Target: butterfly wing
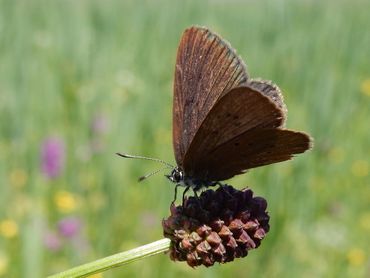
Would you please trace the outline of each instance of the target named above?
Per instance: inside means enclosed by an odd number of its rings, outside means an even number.
[[[302,153],[310,148],[310,139],[307,134],[279,128],[280,129],[260,129],[244,133],[238,136],[213,150],[203,161],[198,161],[198,165],[193,173],[194,177],[204,180],[219,181],[228,179],[236,175],[243,173],[248,169],[284,161],[291,159],[295,154]]]
[[[275,84],[270,81],[259,79],[249,79],[247,85],[253,89],[257,90],[258,91],[268,97],[282,110],[284,115],[284,119],[282,123],[282,125],[284,125],[286,120],[287,110],[286,105],[285,105],[283,96],[279,87]]]
[[[173,140],[175,156],[178,165],[182,166],[184,157],[199,127],[210,110],[220,97],[221,97],[231,89],[245,83],[248,78],[245,65],[228,43],[212,32],[205,28],[199,27],[192,27],[184,31],[178,48],[176,64],[174,88],[173,115]]]
[[[250,86],[244,86],[233,89],[221,98],[210,111],[198,130],[184,158],[184,170],[187,175],[197,179],[211,181],[224,180],[241,173],[248,169],[290,159],[295,154],[303,152],[311,147],[309,135],[280,128],[285,118],[285,112],[267,96]]]

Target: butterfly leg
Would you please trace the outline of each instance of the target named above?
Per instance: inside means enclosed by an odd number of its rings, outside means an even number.
[[[207,187],[213,187],[217,185],[221,186],[223,185],[219,182],[212,182],[208,184]]]
[[[190,188],[190,186],[187,186],[184,191],[183,193],[182,200],[182,206],[184,206],[185,198],[186,193],[187,193]]]
[[[180,185],[181,184],[176,184],[175,189],[173,202],[172,200],[171,204],[172,206],[175,202],[177,198],[177,190]]]
[[[197,192],[197,190],[193,188],[193,192],[195,197],[198,199],[199,199]]]
[[[219,185],[219,188],[222,188],[220,189],[228,195],[230,196],[228,197],[234,198],[230,193],[229,191],[225,189],[226,184],[223,184],[219,182],[217,182],[216,181],[215,186],[216,184]]]
[[[220,182],[215,182],[214,185],[219,185],[219,187],[223,187],[225,185]]]
[[[197,202],[198,202],[199,207],[203,210],[202,205],[201,205],[199,197],[197,191],[200,189],[193,188],[193,192]]]

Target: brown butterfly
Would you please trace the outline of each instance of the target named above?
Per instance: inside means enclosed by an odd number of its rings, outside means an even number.
[[[280,89],[270,81],[251,79],[247,73],[245,64],[228,43],[216,34],[203,27],[192,27],[184,31],[178,48],[175,72],[173,110],[173,144],[177,165],[167,177],[178,186],[186,186],[186,191],[191,187],[195,193],[199,189],[217,184],[234,176],[244,173],[249,169],[291,159],[294,154],[302,153],[311,148],[311,139],[306,133],[289,130],[284,128],[287,111]],[[120,154],[125,157],[144,158],[135,156]],[[171,167],[171,165],[157,159],[153,159],[161,162]]]

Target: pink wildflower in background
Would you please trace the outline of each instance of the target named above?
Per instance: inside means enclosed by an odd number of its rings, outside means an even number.
[[[52,231],[47,231],[49,232],[46,232],[43,238],[44,246],[45,244],[46,248],[50,250],[55,252],[59,250],[60,249],[62,244],[60,238],[56,233]]]
[[[62,139],[57,137],[49,137],[43,142],[41,150],[41,163],[42,171],[47,177],[52,179],[58,177],[61,173],[64,167],[65,159],[65,147],[64,143]]]
[[[102,114],[95,114],[92,120],[91,126],[91,130],[94,135],[101,135],[107,133],[107,132],[109,128],[109,122],[107,117]]]
[[[82,227],[82,223],[80,219],[76,217],[68,217],[59,221],[58,226],[58,230],[61,235],[67,238],[71,238],[77,236],[80,232]]]
[[[91,140],[90,144],[92,152],[97,153],[98,153],[102,152],[105,147],[104,139],[104,135],[109,131],[109,121],[107,117],[103,114],[95,114],[92,119],[90,128],[91,132]]]

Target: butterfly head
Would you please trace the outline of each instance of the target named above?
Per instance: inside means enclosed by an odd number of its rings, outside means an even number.
[[[167,174],[166,176],[167,178],[174,183],[179,184],[183,183],[184,179],[184,174],[182,170],[177,167],[175,167],[168,176]]]

